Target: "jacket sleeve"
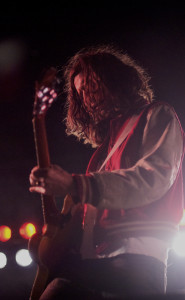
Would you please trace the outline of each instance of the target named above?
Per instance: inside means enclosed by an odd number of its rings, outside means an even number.
[[[183,133],[178,119],[173,109],[168,104],[160,104],[150,109],[147,115],[147,121],[143,133],[141,147],[137,150],[140,154],[140,159],[131,168],[125,169],[114,170],[110,172],[106,171],[92,173],[88,175],[73,175],[77,187],[79,200],[84,203],[90,203],[98,208],[117,209],[121,208],[126,209],[140,207],[158,200],[168,191],[173,184],[177,176],[181,163],[183,155]]]

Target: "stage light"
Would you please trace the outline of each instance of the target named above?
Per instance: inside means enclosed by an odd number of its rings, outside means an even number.
[[[4,242],[8,241],[11,237],[11,229],[7,226],[4,225],[0,226],[0,241]]]
[[[7,258],[5,254],[2,252],[0,252],[0,269],[2,269],[6,266],[7,262]]]
[[[179,232],[177,236],[174,240],[173,247],[173,249],[178,255],[183,256],[185,257],[185,232]]]
[[[20,227],[19,232],[22,237],[26,239],[30,239],[31,236],[36,233],[36,229],[35,226],[31,223],[25,223]]]
[[[18,265],[19,265],[23,267],[29,266],[32,262],[32,259],[30,255],[28,250],[26,249],[22,249],[18,251],[17,252],[15,258]]]

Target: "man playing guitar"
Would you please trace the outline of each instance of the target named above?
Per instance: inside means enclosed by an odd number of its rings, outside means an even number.
[[[166,271],[168,252],[178,228],[183,213],[182,164],[184,148],[184,134],[177,116],[174,110],[169,104],[153,101],[153,92],[149,85],[149,78],[143,69],[128,56],[121,51],[107,45],[80,50],[70,59],[65,67],[64,76],[66,82],[65,89],[67,93],[66,109],[67,113],[65,121],[68,135],[75,135],[78,139],[90,144],[96,149],[89,163],[86,174],[70,174],[59,166],[50,164],[46,167],[35,166],[32,170],[30,176],[30,191],[40,193],[44,195],[65,197],[62,215],[74,214],[77,207],[83,207],[83,235],[80,250],[80,259],[69,262],[66,273],[58,272],[55,277],[48,285],[40,298],[41,300],[58,299],[102,299],[110,297],[118,298],[135,295],[161,295],[165,293],[166,285]]]

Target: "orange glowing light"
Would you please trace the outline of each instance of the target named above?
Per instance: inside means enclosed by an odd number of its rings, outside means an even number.
[[[25,223],[20,227],[19,231],[20,235],[24,238],[27,239],[31,238],[32,235],[36,233],[36,230],[35,226],[31,223]]]
[[[11,230],[8,226],[4,225],[3,225],[1,226],[0,227],[0,241],[4,242],[8,241],[11,237]]]

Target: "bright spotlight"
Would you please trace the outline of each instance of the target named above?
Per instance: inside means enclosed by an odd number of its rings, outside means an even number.
[[[31,223],[27,223],[29,222],[25,223],[20,227],[20,228],[19,232],[22,237],[26,239],[30,239],[31,236],[36,233],[36,230],[35,226]]]
[[[4,242],[8,241],[11,237],[11,230],[8,226],[4,225],[3,225],[1,226],[0,227],[0,241]]]
[[[16,259],[17,264],[23,267],[29,266],[32,262],[32,260],[30,256],[29,251],[26,249],[22,249],[18,251],[17,251],[15,259]]]
[[[177,254],[181,256],[185,256],[185,232],[179,232],[177,236],[174,241],[173,245],[173,249]]]
[[[7,263],[7,259],[6,255],[2,252],[0,252],[0,269],[1,269],[5,267]]]

